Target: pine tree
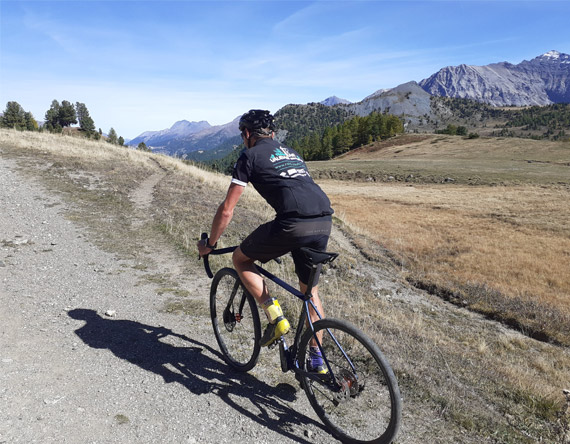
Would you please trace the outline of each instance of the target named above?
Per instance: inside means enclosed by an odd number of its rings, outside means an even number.
[[[111,128],[109,131],[108,137],[107,141],[112,144],[117,144],[118,142],[118,137],[116,132],[114,128]]]
[[[60,105],[58,101],[54,99],[49,110],[45,114],[45,128],[51,131],[61,131],[61,126],[59,123],[59,117]]]
[[[374,141],[379,141],[383,136],[386,137],[386,120],[385,116],[377,112],[374,112],[369,115],[369,119],[371,120],[370,126],[371,136]]]
[[[312,132],[309,137],[308,149],[310,150],[310,155],[306,155],[307,160],[317,160],[319,159],[319,155],[321,151],[321,141],[319,136],[316,132]]]
[[[25,111],[19,103],[14,101],[9,101],[6,106],[6,109],[0,119],[0,126],[9,128],[13,128],[17,129],[22,130],[26,129],[26,122]]]
[[[24,114],[25,120],[26,126],[25,126],[27,130],[32,131],[38,131],[39,127],[38,123],[37,122],[33,116],[31,112],[27,112]]]
[[[304,153],[303,155],[302,149],[298,140],[294,140],[291,145],[291,148],[301,155],[301,157],[305,158],[304,157]]]
[[[356,127],[356,137],[355,144],[358,146],[362,146],[369,143],[369,137],[371,129],[370,124],[370,120],[368,117],[358,118],[358,123]]]
[[[386,116],[386,137],[390,137],[394,136],[399,133],[403,133],[404,127],[402,122],[397,116],[391,115]]]
[[[333,151],[335,156],[343,153],[349,151],[352,144],[352,137],[351,132],[347,124],[341,125],[337,134],[333,139]]]
[[[76,102],[75,108],[76,108],[77,117],[81,130],[85,132],[90,138],[95,132],[95,127],[93,119],[90,117],[88,109],[84,103]]]
[[[140,142],[137,147],[137,149],[142,151],[149,152],[152,150],[143,142]]]
[[[457,129],[456,134],[460,136],[466,136],[467,134],[467,128],[464,126],[458,126]]]
[[[333,131],[331,127],[327,127],[323,134],[321,145],[321,150],[319,158],[322,160],[327,160],[333,158]]]
[[[74,106],[68,101],[64,100],[61,105],[58,116],[59,124],[63,127],[68,127],[72,124],[77,124],[77,115]]]

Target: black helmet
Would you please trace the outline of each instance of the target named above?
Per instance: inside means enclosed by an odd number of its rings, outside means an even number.
[[[269,111],[265,110],[251,110],[241,116],[239,123],[239,130],[242,131],[247,128],[251,132],[256,132],[261,133],[275,131],[274,122],[274,118]]]

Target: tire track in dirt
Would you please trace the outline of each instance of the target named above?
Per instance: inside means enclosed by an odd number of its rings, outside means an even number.
[[[150,159],[149,162],[156,171],[142,182],[140,184],[129,196],[130,199],[133,203],[140,211],[141,215],[150,208],[153,200],[153,196],[155,188],[160,182],[168,174],[168,170],[161,165],[156,159]],[[144,216],[139,219],[133,221],[133,226],[134,228],[142,226],[146,222],[146,218]]]
[[[154,172],[141,182],[138,187],[129,194],[129,198],[135,207],[135,216],[131,223],[131,229],[134,230],[142,229],[145,225],[155,223],[153,220],[151,210],[156,188],[169,174],[169,170],[161,164],[158,160],[151,158],[148,162]],[[187,271],[183,263],[172,248],[165,248],[154,249],[153,259],[165,273],[169,275],[175,280],[179,280]],[[195,286],[192,284],[190,290],[194,290]],[[189,283],[185,282],[185,285]]]

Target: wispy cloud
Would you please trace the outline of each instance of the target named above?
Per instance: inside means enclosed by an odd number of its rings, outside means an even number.
[[[505,60],[516,63],[552,49],[570,53],[570,38],[566,30],[570,2],[529,1],[311,1],[156,1],[7,1],[0,1],[0,35],[2,47],[0,53],[0,105],[14,99],[41,119],[53,99],[85,102],[97,124],[106,132],[112,125],[125,137],[132,137],[145,130],[166,128],[179,119],[206,120],[216,124],[225,123],[250,107],[263,107],[275,111],[285,104],[319,101],[333,94],[353,101],[360,100],[376,90],[427,77],[444,66],[460,64],[485,64]]]
[[[299,8],[273,25],[272,30],[274,34],[283,37],[298,34],[305,34],[312,28],[308,25],[312,22],[314,23],[326,10],[327,6],[331,7],[331,5],[317,2],[314,2],[307,6]],[[293,6],[302,5],[301,1],[297,3],[292,2]]]

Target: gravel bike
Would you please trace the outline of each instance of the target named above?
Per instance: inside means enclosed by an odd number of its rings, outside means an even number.
[[[282,372],[293,371],[316,413],[334,436],[344,443],[369,443],[388,444],[396,437],[401,418],[401,399],[397,381],[389,364],[377,345],[357,327],[346,321],[332,318],[322,318],[311,299],[312,284],[304,294],[260,266],[255,265],[260,273],[302,301],[303,305],[292,344],[288,345],[284,336],[277,340],[275,345],[279,346]],[[226,363],[237,371],[246,372],[256,365],[260,351],[261,324],[256,301],[243,285],[234,269],[224,267],[212,275],[207,254],[203,258],[206,272],[212,280],[210,295],[210,312],[215,336]],[[312,269],[309,280],[310,284],[322,265],[332,262],[339,254],[303,248],[303,252],[311,263]],[[308,371],[307,363],[310,356],[310,342],[314,338],[329,372],[321,374]],[[237,247],[212,250],[208,255],[217,255],[233,252]],[[318,315],[319,319],[313,323],[308,315],[310,305]],[[209,237],[204,233],[202,239]]]

